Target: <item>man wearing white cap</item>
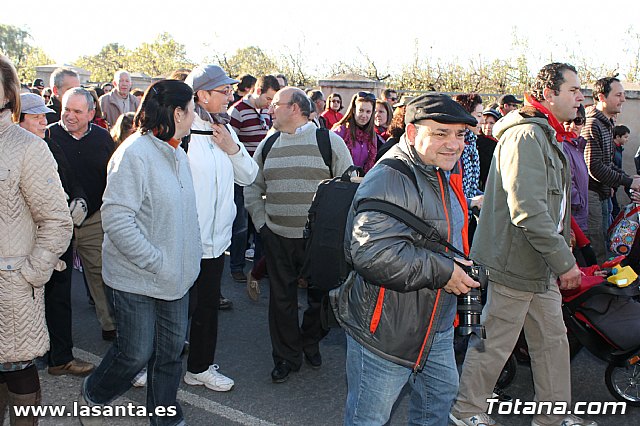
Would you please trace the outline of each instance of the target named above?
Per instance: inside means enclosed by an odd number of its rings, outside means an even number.
[[[48,358],[49,374],[56,375],[69,375],[84,376],[90,373],[94,368],[93,364],[74,358],[73,353],[71,301],[70,297],[72,268],[72,247],[70,243],[67,251],[59,258],[66,263],[66,269],[62,271],[54,271],[50,279],[45,286],[45,315],[50,338],[50,348]],[[27,93],[21,95],[21,110],[19,126],[39,137],[44,138],[47,126],[46,114],[55,111],[45,106],[43,98],[35,94]],[[82,188],[76,184],[63,151],[55,141],[49,140],[48,145],[58,165],[58,171],[60,179],[68,199],[85,198]],[[76,209],[74,214],[86,216],[86,212],[80,209]],[[76,221],[84,218],[75,217]]]

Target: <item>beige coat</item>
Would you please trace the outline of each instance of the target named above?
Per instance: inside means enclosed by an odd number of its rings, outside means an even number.
[[[56,163],[45,142],[12,122],[9,111],[0,112],[0,359],[1,363],[32,360],[48,351],[49,342],[44,313],[44,285],[49,279],[54,269],[63,270],[65,265],[59,259],[69,245],[73,226],[65,195],[60,182]]]
[[[128,111],[135,113],[139,105],[139,101],[138,98],[129,93],[127,99],[123,99],[117,94],[115,89],[110,92],[100,97],[99,101],[104,119],[108,122],[110,127],[114,126],[118,118],[123,112],[124,103],[128,106]]]

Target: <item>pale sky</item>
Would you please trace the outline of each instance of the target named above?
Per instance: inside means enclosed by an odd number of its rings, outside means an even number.
[[[236,49],[255,45],[271,55],[302,51],[313,75],[325,63],[362,61],[361,51],[370,57],[382,72],[391,72],[412,61],[417,42],[421,57],[458,61],[464,66],[471,61],[507,58],[521,52],[522,48],[513,46],[514,34],[527,42],[530,54],[529,67],[536,70],[549,61],[570,61],[569,54],[598,64],[617,65],[624,72],[634,54],[640,47],[638,39],[633,44],[627,32],[640,33],[640,3],[635,0],[609,2],[590,0],[578,2],[565,0],[499,1],[446,0],[442,1],[388,0],[339,1],[323,0],[310,2],[285,0],[268,1],[242,0],[235,2],[216,0],[203,1],[145,0],[122,2],[61,2],[34,0],[27,3],[4,2],[0,16],[0,23],[14,25],[29,31],[33,38],[31,43],[40,47],[58,63],[70,63],[83,55],[97,54],[105,44],[117,42],[132,50],[143,42],[150,42],[160,33],[169,32],[177,42],[185,44],[190,59],[197,63],[221,53],[233,54]],[[244,6],[244,10],[234,9],[235,5]],[[75,11],[68,3],[76,5]]]

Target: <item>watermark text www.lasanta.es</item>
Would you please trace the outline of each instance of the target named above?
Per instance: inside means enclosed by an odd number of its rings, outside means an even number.
[[[176,406],[157,406],[154,413],[149,413],[145,406],[136,405],[130,402],[128,404],[112,406],[108,405],[102,406],[91,406],[81,405],[74,401],[72,410],[68,410],[66,406],[58,405],[26,406],[12,406],[17,417],[21,417],[34,415],[38,417],[91,417],[95,416],[114,417],[149,417],[154,415],[158,417],[171,416],[175,416],[177,412]]]
[[[489,398],[487,401],[489,405],[487,413],[490,415],[496,413],[502,415],[520,414],[535,415],[545,414],[560,415],[593,415],[616,414],[625,415],[627,403],[622,401],[618,402],[608,401],[602,402],[596,401],[588,402],[580,401],[574,403],[572,407],[567,402],[561,401],[552,402],[544,401],[521,401],[519,398],[512,401],[501,401],[496,398]]]

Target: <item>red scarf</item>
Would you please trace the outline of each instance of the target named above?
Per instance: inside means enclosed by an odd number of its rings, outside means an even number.
[[[544,115],[547,119],[549,123],[556,132],[556,138],[558,142],[570,141],[578,137],[574,132],[566,131],[562,123],[559,122],[551,112],[538,101],[529,94],[525,92],[525,104],[534,107],[538,111]]]

